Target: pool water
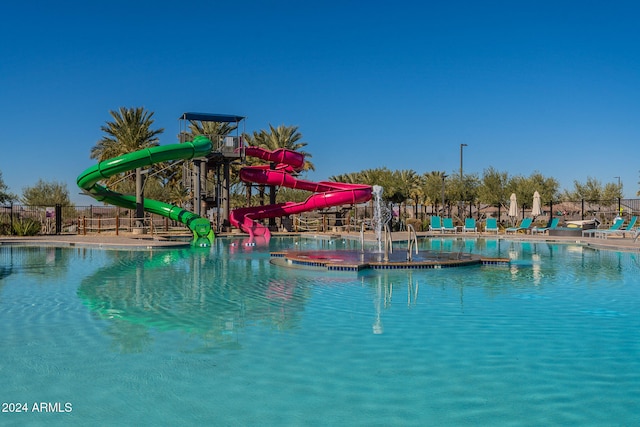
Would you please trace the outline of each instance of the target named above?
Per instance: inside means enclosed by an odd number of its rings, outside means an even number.
[[[288,249],[357,249],[357,242],[275,237],[268,247],[244,246],[241,241],[221,238],[210,248],[134,250],[105,250],[82,247],[42,247],[0,246],[0,324],[3,330],[0,363],[2,406],[0,425],[262,425],[287,426],[313,425],[564,426],[640,425],[640,261],[637,253],[594,250],[583,246],[486,239],[439,239],[420,241],[421,250],[462,251],[512,259],[511,266],[475,266],[436,270],[395,270],[331,273],[280,268],[269,264],[269,252]]]

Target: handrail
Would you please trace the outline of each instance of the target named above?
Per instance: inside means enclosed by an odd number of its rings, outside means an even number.
[[[363,221],[361,224],[360,236],[361,252],[362,253],[364,253],[364,240],[365,224]]]
[[[388,224],[384,224],[384,236],[383,240],[384,248],[384,261],[387,262],[389,261],[389,254],[393,252],[392,239],[390,230]]]
[[[412,224],[407,224],[408,237],[407,254],[407,261],[412,261],[412,249],[415,243],[415,248],[416,256],[418,253],[418,249],[417,234]]]

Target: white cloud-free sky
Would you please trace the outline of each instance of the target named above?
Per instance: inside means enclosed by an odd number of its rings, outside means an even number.
[[[177,143],[178,117],[187,111],[246,115],[246,132],[283,124],[298,126],[317,169],[306,178],[319,181],[334,175],[379,167],[460,173],[460,144],[469,144],[464,149],[464,172],[481,174],[487,167],[526,177],[536,171],[558,180],[564,189],[592,177],[603,183],[622,181],[625,197],[635,197],[639,187],[640,118],[640,4],[630,1],[609,2],[583,1],[450,1],[342,1],[306,2],[295,1],[189,2],[115,0],[107,2],[25,0],[0,6],[0,79],[2,111],[0,118],[0,171],[11,192],[17,193],[41,180],[66,183],[75,203],[89,205],[95,201],[81,194],[74,183],[78,174],[95,162],[89,158],[90,150],[102,136],[100,128],[119,107],[143,107],[154,113],[156,128],[165,128],[160,144]]]

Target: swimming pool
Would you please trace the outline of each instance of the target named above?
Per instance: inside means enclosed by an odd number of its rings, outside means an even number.
[[[42,247],[0,246],[0,320],[3,342],[0,352],[3,409],[0,419],[2,425],[192,425],[437,425],[441,426],[576,425],[640,425],[640,262],[636,253],[593,250],[583,246],[487,239],[439,239],[420,241],[421,249],[468,252],[513,259],[510,266],[475,266],[438,270],[392,270],[339,273],[284,269],[270,264],[270,252],[298,247],[308,250],[357,248],[357,243],[336,239],[273,238],[269,247],[245,246],[240,242],[221,238],[210,248],[134,250],[107,250],[84,247]]]

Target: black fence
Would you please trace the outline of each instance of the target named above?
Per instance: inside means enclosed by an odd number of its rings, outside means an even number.
[[[187,227],[180,223],[161,216],[146,213],[143,218],[135,218],[135,210],[106,205],[96,206],[32,206],[14,204],[0,207],[0,235],[34,235],[109,233],[130,232],[141,227],[147,232],[188,232]],[[626,218],[640,214],[640,199],[618,199],[613,201],[564,200],[542,205],[542,218],[560,217],[564,220],[591,219],[596,218],[603,224],[610,224],[616,216],[620,215]],[[320,219],[319,224],[314,224],[313,230],[331,230],[330,226],[342,226],[354,221],[356,217],[365,222],[372,214],[366,205],[362,205],[353,217],[324,213],[314,213],[293,219],[291,224],[283,218],[280,222],[289,231],[305,231],[302,220]],[[507,208],[490,206],[478,207],[467,206],[464,211],[464,216],[483,217],[493,216],[505,221],[509,220]],[[531,207],[526,205],[519,208],[520,219],[531,215]],[[428,213],[420,209],[418,219],[426,218]],[[450,214],[454,214],[456,208],[452,206]],[[413,207],[408,207],[407,212],[413,211]]]
[[[0,207],[0,235],[35,235],[107,233],[118,234],[122,232],[130,232],[141,227],[152,232],[173,231],[188,232],[187,227],[180,223],[161,216],[146,213],[143,218],[135,218],[135,210],[111,206],[31,206],[15,204]]]

